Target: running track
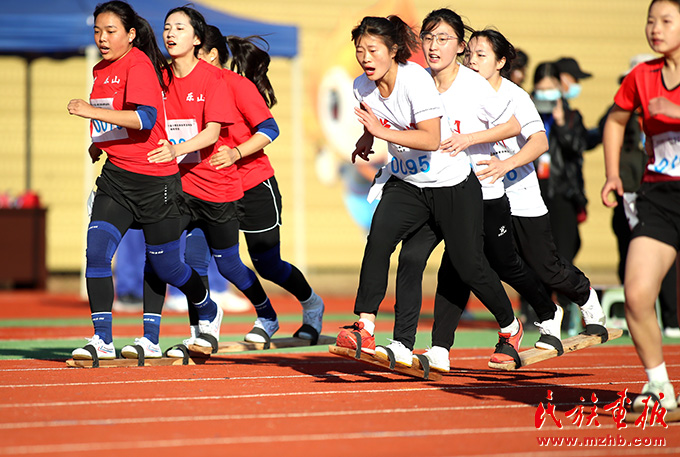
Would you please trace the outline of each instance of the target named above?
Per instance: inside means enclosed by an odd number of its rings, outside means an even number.
[[[619,391],[639,392],[645,377],[632,346],[602,345],[509,373],[486,369],[490,348],[456,349],[452,352],[452,370],[440,383],[425,382],[382,371],[370,366],[329,355],[324,347],[306,352],[247,353],[212,359],[204,365],[171,367],[66,369],[63,360],[0,359],[0,455],[63,456],[258,456],[345,456],[350,455],[387,456],[540,456],[680,455],[680,425],[618,428],[604,406],[616,400]],[[49,297],[35,293],[0,293],[0,319],[43,316],[49,311],[54,317],[87,316],[87,308],[72,297]],[[583,404],[586,416],[592,410],[591,395],[595,394],[599,426],[574,425],[564,413]],[[680,344],[667,345],[665,351],[670,377],[680,387]],[[535,425],[537,405],[555,405],[555,417],[563,422],[560,430],[549,416],[540,430]],[[351,306],[351,300],[336,300],[345,313]],[[547,446],[538,444],[543,438],[554,438]],[[334,311],[335,301],[329,299],[329,311]],[[643,446],[627,445],[637,438]],[[548,389],[554,394],[551,401],[546,400]],[[327,330],[338,327],[326,322]]]

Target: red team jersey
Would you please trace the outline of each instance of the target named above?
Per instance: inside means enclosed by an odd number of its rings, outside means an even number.
[[[643,128],[648,141],[652,141],[654,146],[654,157],[650,158],[643,177],[643,182],[676,181],[680,180],[680,119],[673,119],[663,115],[651,117],[647,106],[652,98],[663,97],[680,106],[680,88],[666,89],[661,73],[665,60],[661,58],[639,64],[625,78],[615,97],[615,103],[624,110],[633,112],[638,107],[642,107]]]
[[[174,161],[165,163],[149,163],[147,153],[158,147],[159,140],[167,138],[164,127],[164,112],[161,87],[153,66],[148,57],[134,46],[126,55],[115,61],[100,61],[93,69],[94,84],[90,96],[90,104],[96,107],[119,110],[136,110],[137,105],[146,105],[156,108],[157,112],[156,122],[151,130],[129,129],[97,120],[91,120],[90,125],[92,140],[98,147],[107,153],[108,159],[115,165],[130,172],[155,176],[167,176],[178,172],[178,167]]]
[[[229,125],[236,117],[231,99],[231,94],[221,74],[221,70],[200,59],[190,74],[182,78],[174,76],[169,86],[166,99],[167,127],[168,138],[175,144],[188,140],[203,130],[208,122],[216,122]],[[182,176],[182,185],[184,192],[203,200],[218,203],[236,201],[244,195],[239,174],[236,165],[219,170],[209,164],[209,158],[223,142],[219,141],[214,145],[178,158],[180,172]]]
[[[250,138],[256,131],[255,126],[268,119],[273,117],[257,88],[250,80],[230,70],[221,71],[226,82],[236,107],[234,123],[222,129],[220,142],[232,148],[241,144]],[[249,190],[266,180],[274,176],[274,170],[263,149],[238,161],[237,165],[241,178],[244,192]]]

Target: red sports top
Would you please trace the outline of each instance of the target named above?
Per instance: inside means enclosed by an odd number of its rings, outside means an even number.
[[[156,122],[151,130],[128,129],[97,120],[91,120],[90,125],[92,139],[96,146],[106,152],[109,160],[116,166],[131,172],[155,176],[165,176],[177,173],[178,167],[174,161],[165,163],[149,163],[147,153],[158,147],[159,140],[167,138],[164,127],[164,111],[161,88],[153,66],[147,56],[134,46],[126,55],[115,61],[101,60],[93,69],[94,82],[90,97],[90,103],[97,107],[120,110],[135,110],[137,105],[146,105],[156,108],[157,112]]]
[[[188,140],[203,130],[208,122],[217,122],[221,124],[230,124],[236,116],[231,99],[231,95],[219,69],[200,59],[190,74],[182,78],[174,76],[169,86],[166,101],[168,138],[175,144]],[[214,145],[178,158],[184,192],[203,200],[214,202],[229,202],[238,200],[244,195],[239,172],[235,165],[219,170],[209,164],[209,158],[222,143],[219,141]]]
[[[250,138],[257,131],[256,126],[266,120],[273,117],[265,102],[254,83],[248,79],[230,70],[224,69],[222,73],[235,103],[237,113],[233,124],[222,129],[220,142],[232,148],[241,144]],[[241,178],[244,191],[251,189],[274,175],[274,170],[263,149],[236,162]]]
[[[654,157],[650,158],[643,176],[643,182],[673,181],[680,180],[680,119],[675,119],[662,115],[651,117],[648,108],[650,100],[657,97],[664,97],[676,105],[680,105],[680,86],[669,90],[665,86],[661,73],[664,63],[664,59],[660,58],[637,65],[624,79],[615,97],[615,103],[623,109],[632,112],[638,107],[642,108],[643,129],[647,137],[647,141],[653,141]]]

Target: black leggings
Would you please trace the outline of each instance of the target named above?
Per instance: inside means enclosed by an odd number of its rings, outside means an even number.
[[[132,213],[105,193],[98,192],[93,204],[91,222],[102,221],[112,225],[119,231],[121,238],[135,221]],[[86,280],[91,312],[111,312],[115,294],[111,275],[106,277],[88,277]],[[147,245],[161,245],[178,239],[181,232],[181,220],[177,218],[169,218],[153,223],[141,225]],[[183,285],[175,284],[191,301],[199,302],[205,298],[206,290],[197,273],[192,270],[189,280]],[[118,245],[110,246],[112,257]],[[160,313],[162,306],[149,312]],[[178,263],[183,263],[178,255],[176,261]],[[88,245],[88,250],[93,248]]]

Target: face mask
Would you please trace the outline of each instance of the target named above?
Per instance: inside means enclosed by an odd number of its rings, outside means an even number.
[[[581,85],[577,83],[573,83],[569,88],[567,92],[564,96],[567,99],[573,99],[579,96],[581,92]]]
[[[562,97],[561,93],[559,89],[552,89],[548,90],[535,90],[533,96],[536,101],[556,101]]]

